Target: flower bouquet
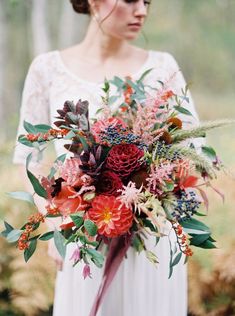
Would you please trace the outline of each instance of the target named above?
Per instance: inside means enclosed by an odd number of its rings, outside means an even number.
[[[28,176],[36,193],[47,201],[46,213],[35,212],[20,229],[15,229],[5,221],[5,231],[1,233],[10,242],[16,242],[20,250],[24,251],[24,257],[26,261],[33,255],[38,241],[45,241],[53,238],[59,253],[64,259],[66,252],[66,246],[71,243],[76,243],[76,248],[72,257],[74,264],[84,264],[83,277],[91,276],[90,266],[91,262],[101,269],[106,257],[102,284],[90,315],[95,315],[101,300],[126,254],[129,247],[133,247],[138,252],[144,251],[147,258],[154,264],[158,264],[157,255],[146,248],[146,238],[155,238],[157,244],[161,238],[174,231],[176,240],[170,249],[169,277],[171,277],[174,266],[181,260],[185,260],[193,254],[191,246],[209,249],[215,247],[210,228],[196,218],[206,215],[198,208],[203,204],[208,208],[208,200],[203,187],[211,186],[210,180],[216,177],[216,173],[222,166],[213,148],[206,146],[195,146],[195,139],[205,136],[207,130],[227,124],[228,121],[209,122],[185,128],[183,120],[193,116],[185,106],[189,100],[187,96],[187,86],[179,96],[166,84],[158,81],[158,88],[144,85],[144,79],[151,70],[147,70],[137,82],[127,77],[125,81],[115,76],[111,83],[117,87],[117,95],[110,95],[110,83],[106,80],[103,87],[102,106],[97,112],[97,119],[91,123],[88,102],[79,100],[76,104],[67,100],[58,112],[55,128],[43,124],[33,125],[28,122],[23,122],[27,135],[19,135],[19,142],[27,146],[38,148],[40,153],[47,143],[56,140],[67,141],[65,147],[69,153],[58,157],[52,167],[49,175],[36,178],[29,169],[32,153],[27,158],[26,167]],[[37,235],[36,230],[49,217],[61,217],[60,229]],[[34,204],[33,196],[25,192],[12,192],[11,197],[22,199]],[[111,105],[118,101],[118,105],[113,109]]]

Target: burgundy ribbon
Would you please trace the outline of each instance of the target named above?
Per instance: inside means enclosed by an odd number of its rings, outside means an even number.
[[[90,316],[96,316],[97,313],[100,306],[109,287],[117,272],[120,265],[126,254],[131,242],[131,238],[132,236],[133,235],[129,234],[128,235],[124,235],[119,237],[113,238],[112,238],[110,243],[105,265],[101,284],[98,291],[91,311],[89,315]]]

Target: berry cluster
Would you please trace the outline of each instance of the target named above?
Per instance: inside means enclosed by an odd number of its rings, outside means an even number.
[[[100,136],[102,143],[104,143],[108,145],[108,146],[112,145],[127,144],[134,144],[139,143],[139,137],[130,132],[126,129],[122,127],[120,126],[122,125],[117,125],[115,126],[110,126],[105,129],[105,131],[103,131],[101,137]]]
[[[39,141],[40,142],[44,141],[48,141],[52,139],[53,138],[62,138],[68,134],[69,130],[65,129],[61,129],[57,130],[55,129],[51,129],[46,133],[28,134],[26,135],[26,139],[31,142]]]
[[[176,234],[177,240],[177,242],[182,253],[183,253],[187,256],[192,256],[193,254],[192,250],[190,248],[187,243],[187,237],[183,230],[182,226],[178,223],[174,223],[173,226],[173,228]]]
[[[35,229],[34,226],[35,225],[45,221],[45,216],[38,212],[39,213],[34,214],[30,216],[23,232],[20,237],[18,241],[18,246],[19,250],[24,250],[28,248],[29,246],[29,241],[30,233]]]
[[[188,193],[187,193],[184,191],[182,191],[179,199],[177,199],[177,203],[174,211],[172,214],[172,216],[176,218],[177,221],[188,219],[190,219],[197,211],[201,203],[201,202],[197,200],[195,192],[191,191]]]

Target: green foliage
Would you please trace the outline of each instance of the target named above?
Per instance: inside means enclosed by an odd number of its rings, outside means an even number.
[[[29,242],[29,246],[26,250],[25,248],[24,254],[24,258],[26,262],[29,260],[34,253],[36,249],[37,243],[37,239],[33,239]]]
[[[59,253],[64,260],[66,253],[66,240],[60,231],[56,230],[54,232],[54,239],[55,245]]]
[[[17,191],[15,192],[11,192],[7,193],[10,197],[16,199],[26,201],[34,205],[35,205],[33,197],[30,193],[21,191]]]
[[[47,198],[47,193],[46,191],[40,183],[39,181],[28,169],[29,164],[32,158],[32,153],[27,157],[26,164],[26,169],[27,175],[36,193],[40,196],[44,198]]]
[[[97,227],[93,221],[89,220],[85,220],[84,225],[84,226],[86,230],[90,236],[95,236],[97,233]]]

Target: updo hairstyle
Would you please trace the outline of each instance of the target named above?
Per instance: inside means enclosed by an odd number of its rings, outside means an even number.
[[[90,15],[90,7],[88,1],[89,0],[70,0],[71,3],[75,12],[79,13],[86,14]]]

